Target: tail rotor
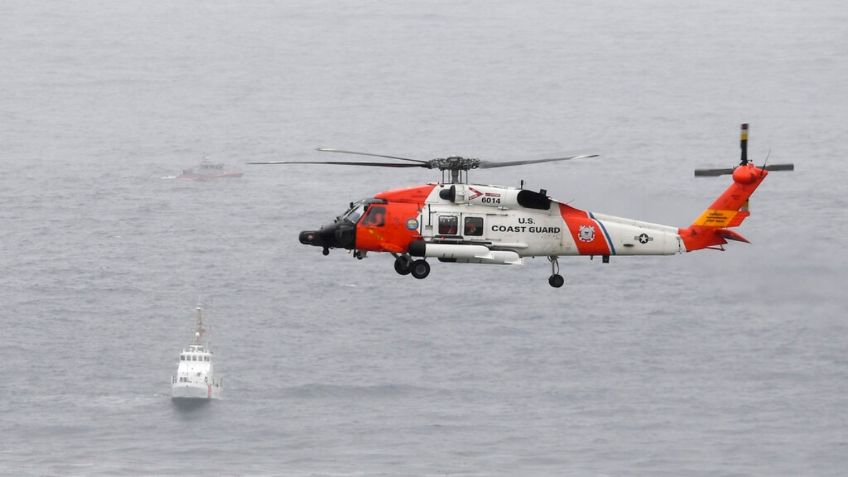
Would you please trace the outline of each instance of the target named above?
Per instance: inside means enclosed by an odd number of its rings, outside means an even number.
[[[728,168],[695,169],[694,174],[697,177],[714,177],[729,174],[733,174],[734,170],[738,167],[745,167],[751,164],[747,157],[747,148],[749,127],[748,123],[742,123],[740,133],[740,164],[736,167]],[[759,169],[767,171],[794,171],[794,164],[790,163],[765,165]]]

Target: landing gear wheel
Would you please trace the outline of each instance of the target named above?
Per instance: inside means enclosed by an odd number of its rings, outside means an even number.
[[[324,256],[328,256],[330,252],[328,248],[324,248],[322,251],[322,253]]]
[[[563,286],[564,284],[564,279],[562,275],[556,274],[554,274],[549,277],[549,285],[555,288],[559,288]]]
[[[406,255],[401,255],[396,258],[394,264],[394,268],[397,273],[401,275],[406,275],[410,274],[411,270],[412,259]]]
[[[564,280],[563,276],[559,274],[558,256],[551,256],[547,258],[551,264],[552,270],[552,274],[549,278],[549,285],[555,288],[561,288],[564,284]]]
[[[417,279],[423,279],[427,277],[430,272],[430,268],[429,263],[422,259],[413,261],[409,269],[413,277]]]

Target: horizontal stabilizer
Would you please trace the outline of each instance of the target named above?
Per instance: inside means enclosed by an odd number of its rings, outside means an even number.
[[[732,240],[741,242],[750,243],[746,238],[735,232],[731,230],[727,229],[719,229],[714,232],[721,237],[728,240]]]

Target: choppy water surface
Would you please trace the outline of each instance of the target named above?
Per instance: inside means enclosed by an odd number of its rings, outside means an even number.
[[[72,2],[7,1],[0,5],[2,155],[0,159],[0,473],[11,475],[263,474],[314,475],[841,475],[848,463],[845,260],[845,187],[848,9],[842,2],[529,2]],[[312,147],[331,146],[424,158],[455,154],[505,160],[584,151],[601,153],[601,159],[472,173],[477,182],[541,187],[583,209],[685,226],[727,185],[728,178],[695,181],[692,168],[729,166],[738,158],[737,126],[751,122],[751,157],[797,164],[797,172],[772,174],[752,199],[752,216],[740,230],[753,244],[671,258],[614,258],[608,266],[581,258],[562,261],[567,287],[550,289],[545,259],[516,268],[437,264],[424,282],[394,274],[390,258],[377,255],[359,263],[340,251],[326,257],[297,243],[297,232],[329,221],[352,200],[389,188],[435,180],[430,172],[245,166],[255,160],[324,159]],[[167,394],[179,351],[192,337],[192,310],[199,296],[204,301],[227,399],[189,412],[173,407]],[[242,179],[203,183],[164,179],[208,157],[246,172]]]

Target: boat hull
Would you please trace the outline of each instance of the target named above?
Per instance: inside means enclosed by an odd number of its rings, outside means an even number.
[[[220,399],[221,388],[219,387],[206,384],[184,383],[172,384],[172,400],[201,400]]]

